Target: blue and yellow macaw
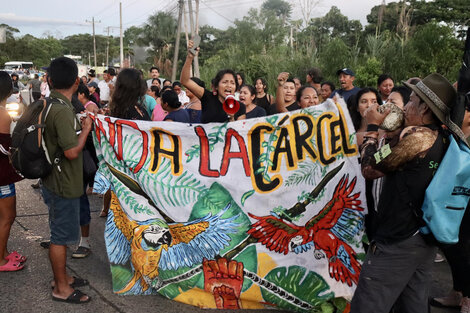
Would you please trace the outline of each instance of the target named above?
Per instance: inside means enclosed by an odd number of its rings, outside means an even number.
[[[222,216],[231,206],[230,202],[225,208],[215,215],[209,214],[202,218],[193,221],[180,223],[167,223],[159,219],[152,219],[142,222],[132,221],[122,209],[116,196],[113,191],[110,210],[105,235],[107,242],[107,250],[110,261],[115,264],[125,264],[130,260],[134,270],[134,274],[131,280],[117,293],[138,292],[144,292],[148,290],[154,280],[158,278],[159,269],[164,270],[175,270],[184,266],[189,267],[202,263],[203,259],[213,259],[231,242],[230,233],[235,233],[239,224],[234,222],[238,215],[223,220]],[[136,284],[140,279],[140,285]]]

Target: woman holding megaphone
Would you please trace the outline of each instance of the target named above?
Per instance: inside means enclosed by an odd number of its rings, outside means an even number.
[[[182,69],[180,80],[183,85],[192,92],[195,96],[201,100],[201,105],[202,109],[201,118],[201,123],[220,122],[227,122],[246,118],[246,110],[245,105],[240,105],[240,103],[234,99],[234,94],[238,87],[238,82],[235,72],[229,69],[219,71],[213,81],[215,92],[213,93],[200,86],[190,78],[191,65],[194,57],[199,52],[199,47],[195,47],[194,43],[191,39],[188,43],[188,54],[184,65]]]

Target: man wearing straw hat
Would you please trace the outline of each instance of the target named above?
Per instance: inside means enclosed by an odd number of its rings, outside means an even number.
[[[431,277],[430,273],[435,251],[433,240],[422,235],[418,230],[422,226],[421,209],[426,189],[447,148],[445,131],[449,131],[465,141],[462,130],[450,118],[450,112],[455,102],[456,92],[452,85],[441,74],[433,73],[415,85],[404,83],[413,91],[405,108],[405,122],[398,144],[392,148],[386,145],[378,150],[378,129],[388,112],[382,113],[377,111],[377,105],[370,107],[366,113],[367,131],[361,149],[362,173],[366,179],[385,178],[377,210],[377,216],[372,233],[371,243],[364,263],[356,291],[351,304],[351,313],[388,313],[393,306],[398,313],[428,313],[428,288]]]

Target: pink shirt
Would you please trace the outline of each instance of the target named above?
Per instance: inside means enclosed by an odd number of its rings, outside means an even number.
[[[169,113],[165,111],[164,111],[161,105],[157,101],[157,103],[153,110],[152,119],[154,121],[163,121],[166,116]]]
[[[85,110],[89,104],[96,104],[92,101],[88,101],[85,105],[84,104]]]

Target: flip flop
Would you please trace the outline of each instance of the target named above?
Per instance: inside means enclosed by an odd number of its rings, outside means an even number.
[[[59,298],[52,295],[52,300],[55,301],[70,303],[77,304],[81,304],[89,302],[91,299],[91,297],[90,297],[79,290],[77,289],[78,290],[74,290],[71,295],[70,295],[65,299]],[[82,296],[86,296],[88,297],[87,300],[80,300]]]
[[[74,289],[76,288],[83,287],[89,285],[89,281],[88,280],[73,276],[74,280],[69,286]],[[54,287],[51,283],[51,288],[54,289],[55,285]],[[53,280],[52,282],[54,282]]]
[[[8,261],[5,265],[1,266],[0,267],[0,272],[7,272],[18,271],[24,268],[24,264],[21,263],[10,259],[8,259]]]
[[[27,257],[20,254],[16,251],[14,251],[10,253],[5,259],[7,259],[22,263],[26,262],[27,258]]]

